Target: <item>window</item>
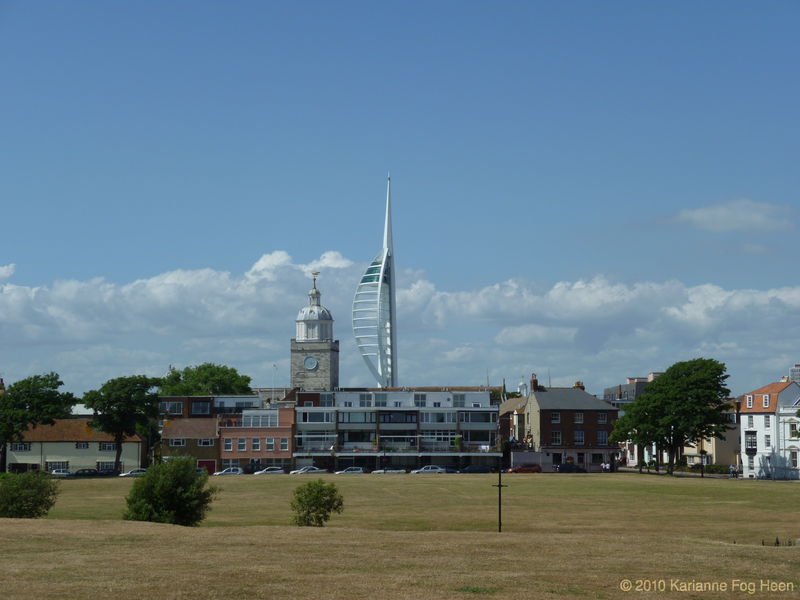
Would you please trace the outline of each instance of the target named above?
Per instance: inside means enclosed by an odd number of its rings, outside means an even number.
[[[330,407],[334,406],[334,395],[331,393],[320,393],[320,399],[319,406],[324,407]]]
[[[265,414],[248,415],[244,415],[242,419],[242,427],[278,427],[278,414],[277,410],[272,410]]]
[[[170,439],[170,444],[168,444],[172,447],[182,447],[186,445],[185,440],[186,439],[179,439],[175,438],[177,439]]]
[[[260,451],[260,438],[253,438],[251,441],[251,447],[253,451]]]
[[[764,394],[763,397],[763,408],[769,408],[770,404],[770,395],[768,394]]]
[[[555,411],[551,413],[551,423],[553,423],[557,424],[561,422],[561,418],[560,413],[561,412]]]
[[[426,405],[426,394],[419,393],[415,393],[414,396],[414,406],[417,407],[425,407]]]
[[[387,407],[387,393],[374,393],[374,406],[379,407]]]
[[[48,461],[45,463],[45,467],[48,472],[56,469],[60,469],[69,470],[69,461]]]
[[[441,406],[441,402],[435,402],[437,401],[433,402],[433,407],[436,408],[440,408]]]
[[[183,410],[183,406],[181,402],[171,401],[163,401],[159,403],[159,410],[161,414],[174,415],[182,415]]]
[[[607,412],[598,412],[597,415],[597,423],[600,424],[607,424],[608,420],[608,416]]]
[[[754,416],[752,415],[748,415],[747,420],[747,427],[751,429],[754,428]]]
[[[582,411],[578,411],[574,413],[574,423],[577,424],[583,424],[584,422],[584,414]]]
[[[352,407],[352,401],[344,401],[344,407]]]
[[[114,442],[100,442],[99,445],[99,450],[102,451],[116,451],[117,447],[116,443]]]
[[[601,431],[597,431],[597,444],[600,446],[606,446],[608,443],[608,432],[603,430],[599,430]]]
[[[575,445],[584,445],[585,441],[584,435],[584,431],[580,430],[574,432],[574,441]]]
[[[226,438],[222,441],[224,441],[224,451],[232,451],[232,439],[230,438]]]
[[[11,450],[17,452],[26,452],[31,451],[31,443],[23,442],[11,443]]]
[[[790,454],[790,460],[791,468],[798,468],[798,452],[796,451],[791,451]]]
[[[240,451],[245,451],[246,449],[246,438],[238,438],[237,445],[237,450]]]
[[[115,471],[115,463],[112,461],[99,461],[95,464],[98,471]]]
[[[359,396],[359,407],[372,407],[372,398],[371,394],[367,393],[360,393]]]
[[[479,402],[473,402],[472,405],[473,408],[480,408],[480,406],[481,406]]]
[[[771,426],[771,422],[770,415],[765,415],[764,418],[764,422],[765,428],[770,428]]]
[[[793,438],[797,438],[798,436],[797,424],[795,423],[790,423],[789,426],[789,437]]]
[[[302,413],[302,422],[320,423],[325,422],[334,422],[334,411],[327,411],[323,412],[306,412]],[[342,414],[348,414],[346,413],[339,413]]]
[[[266,441],[266,448],[264,448],[268,451],[274,451],[275,449],[275,441],[273,437],[268,437],[270,438],[266,438],[265,443]]]
[[[288,438],[281,438],[280,443],[280,450],[283,451],[288,451]]]
[[[78,449],[88,449],[89,447],[89,443],[87,442],[76,442],[75,444],[75,448]]]
[[[231,467],[238,467],[239,465],[239,460],[237,459],[222,459],[222,468],[225,469]]]
[[[748,456],[748,469],[753,470],[754,468],[754,457],[752,456]]]
[[[376,413],[372,411],[367,412],[339,412],[338,419],[340,423],[375,423]]]
[[[314,405],[313,401],[304,401],[304,404],[302,404],[306,407],[313,407]]]
[[[465,399],[466,395],[462,393],[458,394],[453,394],[453,406],[457,408],[463,408],[465,405]]]
[[[757,440],[755,432],[745,432],[745,449],[754,451],[757,450]]]
[[[395,401],[394,403],[394,407],[402,407],[402,402],[400,401]]]
[[[561,445],[562,441],[562,432],[560,431],[551,431],[551,439],[550,441],[551,445]]]
[[[749,409],[753,408],[753,396],[751,395],[746,395],[746,407]]]
[[[198,439],[197,442],[197,446],[202,447],[213,447],[214,445],[214,440],[209,438],[204,438],[206,439]]]
[[[206,415],[210,414],[210,410],[211,404],[209,401],[192,401],[192,415]]]
[[[771,448],[771,436],[769,435],[765,435],[765,446],[767,449]]]

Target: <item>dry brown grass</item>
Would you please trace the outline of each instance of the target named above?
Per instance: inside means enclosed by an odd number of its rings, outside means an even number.
[[[118,521],[130,481],[65,481],[60,499],[47,520],[0,520],[0,542],[5,550],[0,568],[1,598],[303,598],[325,599],[440,598],[729,598],[748,597],[737,593],[623,593],[618,589],[621,579],[674,579],[729,582],[733,579],[791,581],[800,589],[800,550],[796,547],[761,547],[761,540],[799,538],[798,483],[684,479],[631,475],[513,475],[504,479],[504,532],[497,534],[496,476],[326,476],[341,488],[346,510],[323,529],[290,527],[288,502],[293,488],[304,480],[293,477],[231,477],[214,480],[223,489],[206,523],[196,528]],[[798,597],[798,592],[769,595],[775,598]]]

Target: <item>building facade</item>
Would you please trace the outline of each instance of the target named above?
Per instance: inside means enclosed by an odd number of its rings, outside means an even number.
[[[740,399],[742,474],[746,478],[800,479],[800,433],[800,419],[797,415],[800,405],[800,384],[790,381],[782,381],[764,386],[744,395]]]
[[[477,388],[426,388],[388,389],[383,388],[342,390],[330,393],[299,393],[297,397],[294,459],[298,465],[313,464],[318,467],[335,469],[351,466],[360,466],[370,470],[383,468],[412,469],[431,464],[458,468],[473,464],[496,466],[502,454],[497,450],[497,425],[498,407],[491,404],[489,390]]]

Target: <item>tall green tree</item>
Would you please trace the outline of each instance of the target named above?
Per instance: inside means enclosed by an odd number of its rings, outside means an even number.
[[[200,365],[187,367],[182,370],[178,370],[171,366],[168,373],[162,380],[159,391],[161,396],[189,396],[227,394],[247,394],[251,393],[250,383],[251,377],[239,374],[235,368],[211,363],[205,363]]]
[[[103,384],[99,389],[86,392],[83,398],[83,404],[94,412],[91,426],[112,435],[116,445],[115,470],[120,470],[120,461],[124,437],[135,435],[138,430],[144,430],[152,420],[158,417],[158,396],[154,389],[160,384],[160,379],[138,375],[112,379]]]
[[[57,373],[53,372],[47,374],[32,376],[18,381],[8,387],[4,393],[0,394],[0,472],[6,472],[6,444],[19,440],[25,431],[38,425],[51,425],[56,419],[69,417],[75,398],[71,393],[58,391],[64,385]]]
[[[643,393],[617,422],[611,439],[618,441],[630,439],[636,443],[647,444],[654,443],[666,450],[668,454],[668,473],[672,474],[676,459],[684,446],[709,437],[722,438],[731,425],[725,413],[731,408],[727,401],[730,391],[724,384],[728,377],[724,364],[712,359],[698,358],[688,361],[675,363],[663,374],[648,385]]]

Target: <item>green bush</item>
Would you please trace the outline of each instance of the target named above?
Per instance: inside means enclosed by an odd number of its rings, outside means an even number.
[[[294,490],[294,495],[291,506],[295,513],[292,521],[299,526],[310,526],[323,527],[325,522],[328,521],[332,512],[341,513],[343,509],[343,499],[333,483],[326,484],[321,480],[316,480],[300,486]]]
[[[39,518],[45,516],[55,503],[59,492],[59,483],[48,474],[37,472],[28,472],[19,474],[8,474],[0,480],[0,517],[9,518]]]
[[[203,520],[218,490],[214,487],[206,487],[208,480],[208,474],[197,475],[193,460],[179,458],[151,466],[143,477],[137,479],[126,499],[127,507],[123,517],[128,520],[146,521],[175,524],[185,526],[195,526]]]

